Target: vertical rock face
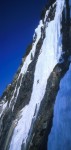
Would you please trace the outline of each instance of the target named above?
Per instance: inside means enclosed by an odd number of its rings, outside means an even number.
[[[35,33],[33,37],[33,41],[31,45],[28,47],[25,55],[14,79],[4,92],[1,98],[0,103],[0,150],[45,150],[47,149],[48,141],[48,136],[51,132],[53,113],[54,104],[56,99],[56,96],[59,90],[59,84],[62,77],[64,76],[68,69],[70,64],[71,58],[71,30],[70,9],[70,1],[66,0],[49,0],[47,5],[43,11],[42,12],[41,19],[38,26],[35,30]]]

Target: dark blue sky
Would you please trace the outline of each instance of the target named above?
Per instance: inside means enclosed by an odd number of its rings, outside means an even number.
[[[40,17],[41,12],[43,8],[47,2],[47,0],[0,0],[0,95],[1,95],[5,88],[12,80],[14,75],[18,68],[20,63],[21,63],[21,59],[24,54],[28,44],[32,41],[32,39],[34,31],[38,24]]]

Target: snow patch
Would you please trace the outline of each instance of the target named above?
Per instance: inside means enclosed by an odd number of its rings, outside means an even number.
[[[7,107],[8,101],[6,102],[2,101],[2,103],[0,103],[0,119],[3,113]]]

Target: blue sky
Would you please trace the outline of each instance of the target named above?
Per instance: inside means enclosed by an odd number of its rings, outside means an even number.
[[[47,0],[0,0],[0,95],[2,95],[2,93],[6,87],[12,80],[14,75],[18,68],[20,63],[21,63],[21,59],[24,54],[26,49],[28,45],[32,40],[32,37],[34,33],[34,31],[38,24],[40,17],[41,12],[47,2]]]

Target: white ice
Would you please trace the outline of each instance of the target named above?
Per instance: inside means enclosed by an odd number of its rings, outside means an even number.
[[[36,28],[35,32],[37,36],[35,43],[33,43],[33,46],[28,56],[27,56],[23,66],[20,73],[25,74],[27,70],[30,63],[32,62],[31,57],[31,52],[34,58],[36,47],[36,46],[41,36],[41,27],[43,26],[42,19],[39,23],[38,27]]]
[[[37,36],[36,41],[33,43],[32,48],[29,54],[26,58],[20,72],[18,76],[17,82],[19,80],[21,73],[23,76],[26,72],[30,63],[32,62],[31,58],[31,54],[32,54],[34,58],[36,47],[36,46],[41,36],[41,27],[43,26],[42,19],[39,23],[38,27],[35,29],[35,32]],[[20,88],[19,86],[17,90],[17,84],[16,84],[13,95],[10,101],[9,106],[10,107],[12,103],[13,102],[13,106],[12,111],[14,109],[14,105],[17,99],[21,85],[22,80],[21,78],[20,84]],[[16,98],[15,96],[16,90],[17,92]],[[14,103],[13,101],[14,100]]]
[[[48,27],[46,27],[46,36],[44,40],[43,44],[40,51],[41,52],[38,58],[35,70],[34,77],[34,81],[33,88],[30,101],[28,105],[24,108],[20,111],[22,111],[20,120],[19,120],[17,125],[14,131],[10,145],[10,146],[9,150],[21,150],[21,147],[22,143],[26,143],[28,137],[29,131],[30,130],[33,118],[35,117],[36,118],[38,110],[39,110],[40,104],[44,96],[46,88],[47,82],[48,77],[49,79],[50,74],[55,66],[59,61],[59,59],[61,55],[62,50],[61,35],[61,22],[62,12],[64,5],[64,0],[57,0],[57,4],[55,16],[54,20],[49,23],[48,22]],[[25,69],[25,66],[23,66],[22,70],[22,74]],[[35,110],[36,108],[36,112],[35,116],[34,116]]]

